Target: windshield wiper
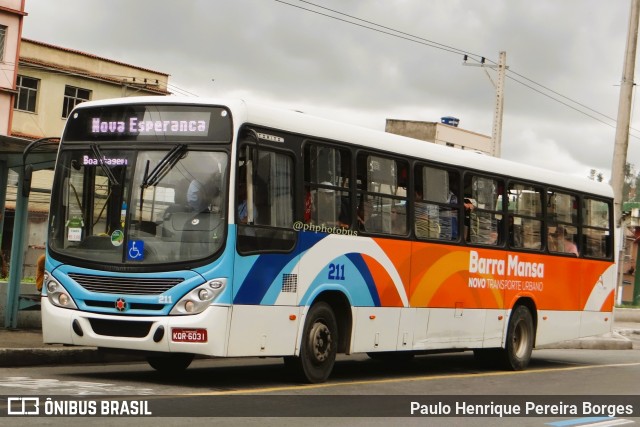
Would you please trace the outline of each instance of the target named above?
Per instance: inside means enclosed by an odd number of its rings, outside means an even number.
[[[104,162],[104,158],[102,153],[97,144],[93,143],[90,147],[92,151],[104,173],[107,177],[110,183],[115,186],[118,186],[119,184],[117,180],[108,166]]]
[[[143,189],[148,187],[157,185],[177,163],[180,160],[187,149],[187,145],[183,144],[180,144],[173,147],[157,164],[149,174],[148,172],[148,162],[141,186]]]

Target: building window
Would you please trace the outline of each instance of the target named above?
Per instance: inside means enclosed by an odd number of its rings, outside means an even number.
[[[3,25],[0,25],[0,61],[4,61],[5,41],[6,39],[7,27]]]
[[[62,117],[67,118],[74,107],[82,102],[90,100],[91,91],[87,89],[84,89],[71,86],[65,86],[65,91],[64,95]]]
[[[39,80],[30,77],[18,75],[17,78],[17,90],[18,92],[15,98],[14,105],[14,109],[23,111],[36,112],[36,102]]]

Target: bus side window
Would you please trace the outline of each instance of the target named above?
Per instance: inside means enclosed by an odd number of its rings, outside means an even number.
[[[541,188],[525,184],[520,183],[510,182],[508,189],[509,235],[509,245],[514,248],[530,249],[535,250],[542,250],[542,200],[543,192]]]
[[[407,235],[407,218],[402,209],[406,206],[407,194],[406,188],[407,184],[409,167],[408,162],[363,152],[358,155],[357,161],[358,191],[358,219],[360,230],[369,233]]]
[[[350,153],[346,150],[313,143],[307,143],[304,149],[304,169],[305,185],[304,208],[304,222],[329,227],[350,228],[352,224],[351,192],[349,187],[350,179]]]
[[[610,228],[610,205],[606,202],[589,198],[584,198],[582,208],[582,215],[583,247],[586,256],[601,258],[605,258],[611,256],[612,246],[612,234]]]
[[[499,245],[502,243],[501,226],[503,218],[503,204],[502,189],[504,188],[502,181],[487,177],[468,174],[464,178],[465,196],[473,207],[468,211],[468,221],[466,239],[471,243],[485,245]],[[465,200],[465,205],[467,205],[467,200]]]
[[[294,214],[294,161],[289,155],[266,149],[250,147],[245,146],[243,151],[247,154],[239,159],[237,176],[236,219],[238,226],[238,238],[237,242],[238,252],[242,254],[258,253],[263,251],[274,252],[288,252],[294,248],[296,240],[296,234],[292,229]],[[246,193],[241,189],[246,185]],[[242,206],[246,207],[242,213]]]
[[[578,256],[581,250],[577,237],[578,233],[577,213],[578,211],[578,198],[574,195],[557,192],[552,192],[548,194],[547,213],[548,217],[547,226],[547,240],[549,251],[554,253],[569,254]]]
[[[415,230],[417,237],[453,241],[458,239],[459,222],[459,176],[457,172],[433,167],[420,166],[416,169],[415,182],[415,203],[414,207],[415,225]]]

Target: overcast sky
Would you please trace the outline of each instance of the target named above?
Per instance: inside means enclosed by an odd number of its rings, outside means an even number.
[[[463,65],[463,51],[471,54],[470,64],[483,56],[497,63],[500,51],[506,51],[509,70],[505,90],[502,157],[586,177],[595,168],[609,181],[615,133],[617,110],[631,0],[311,0],[181,0],[27,0],[23,37],[81,51],[170,74],[170,91],[180,95],[237,97],[265,102],[384,131],[385,118],[434,121],[450,114],[460,119],[460,127],[490,136],[496,92],[486,72],[496,81],[495,71]],[[640,170],[640,113],[632,114],[632,133],[627,160]],[[319,13],[334,16],[358,25],[323,16]],[[592,118],[562,104],[569,104]],[[436,42],[441,49],[425,45]]]

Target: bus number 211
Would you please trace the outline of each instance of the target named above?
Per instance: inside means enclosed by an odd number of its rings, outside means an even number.
[[[345,280],[345,266],[342,264],[333,264],[333,263],[329,265],[329,269],[328,278],[330,280]]]

